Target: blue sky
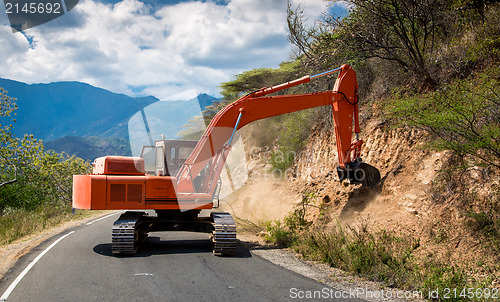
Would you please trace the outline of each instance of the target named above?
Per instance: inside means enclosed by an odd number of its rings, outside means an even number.
[[[218,97],[220,84],[231,79],[234,75],[250,69],[264,67],[276,67],[292,55],[292,47],[287,39],[286,14],[286,0],[215,0],[193,1],[171,0],[100,0],[80,0],[77,6],[62,17],[21,33],[12,33],[4,6],[0,10],[0,56],[3,62],[0,68],[0,77],[31,83],[62,81],[81,81],[116,92],[131,95],[154,95],[162,100],[179,93],[207,93]],[[308,20],[312,24],[327,10],[341,11],[345,5],[340,2],[329,8],[324,0],[291,0],[293,5],[301,5]]]

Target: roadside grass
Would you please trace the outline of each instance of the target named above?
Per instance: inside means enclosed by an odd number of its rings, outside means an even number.
[[[295,210],[285,217],[283,223],[280,221],[269,221],[265,222],[265,228],[267,232],[264,238],[266,242],[274,244],[281,247],[286,247],[297,244],[297,243],[300,238],[299,234],[311,224],[305,219],[306,207],[309,203],[311,199],[315,197],[314,193],[304,192],[301,203],[301,207]]]
[[[233,218],[237,224],[238,230],[238,232],[245,232],[252,233],[254,234],[259,232],[262,231],[262,227],[246,219],[240,218],[233,214]]]
[[[266,241],[284,247],[289,247],[307,259],[324,262],[332,266],[364,277],[370,280],[382,282],[388,287],[421,292],[424,298],[439,301],[490,301],[493,297],[494,292],[491,278],[479,278],[474,275],[475,270],[466,264],[459,267],[447,259],[434,256],[423,258],[416,253],[421,244],[419,239],[386,230],[371,230],[364,223],[357,227],[343,226],[338,222],[335,226],[327,230],[322,226],[306,227],[309,223],[299,219],[304,217],[300,207],[286,217],[283,221],[267,222],[267,228]],[[440,293],[439,298],[431,295],[436,291]],[[474,289],[473,295],[468,289]]]
[[[29,210],[21,208],[11,208],[5,209],[4,214],[0,216],[0,246],[6,245],[24,237],[34,234],[48,228],[54,227],[68,221],[75,220],[80,220],[95,214],[95,211],[77,210],[73,215],[70,207],[62,209],[54,207],[48,204],[45,204],[33,210]]]

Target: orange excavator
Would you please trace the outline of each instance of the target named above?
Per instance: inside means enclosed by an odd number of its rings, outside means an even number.
[[[313,76],[308,76],[272,87],[259,89],[244,96],[219,111],[213,118],[198,142],[189,141],[161,140],[155,141],[155,145],[143,150],[140,157],[128,157],[108,156],[99,158],[94,161],[92,175],[73,175],[73,207],[78,209],[97,210],[137,210],[124,212],[113,225],[112,234],[112,253],[119,255],[132,255],[136,253],[140,245],[147,237],[149,232],[162,231],[189,231],[210,233],[214,255],[234,255],[236,251],[236,224],[229,213],[211,212],[210,217],[200,217],[201,210],[212,210],[218,198],[221,184],[220,176],[237,130],[252,122],[261,119],[321,106],[332,106],[339,166],[337,170],[340,181],[348,179],[350,183],[373,187],[380,181],[380,174],[377,169],[361,161],[360,153],[363,142],[358,136],[360,131],[358,113],[358,85],[355,71],[346,64],[341,67]],[[269,96],[269,94],[297,85],[307,83],[314,79],[339,71],[333,90],[306,94]],[[143,210],[155,210],[156,216],[149,214]],[[353,131],[356,137],[352,141]]]

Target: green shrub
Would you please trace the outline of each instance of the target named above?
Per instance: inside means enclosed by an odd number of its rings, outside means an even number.
[[[280,122],[281,129],[278,133],[277,144],[277,149],[271,156],[271,163],[274,169],[278,169],[283,171],[289,168],[292,164],[295,158],[305,145],[307,138],[311,133],[311,129],[316,120],[316,113],[315,109],[311,109],[288,114],[282,119],[276,122]]]
[[[297,238],[295,233],[291,230],[284,224],[279,221],[272,222],[268,221],[266,224],[266,231],[265,240],[266,242],[276,244],[277,246],[286,247],[290,246]]]
[[[296,243],[300,233],[311,223],[305,219],[306,207],[315,196],[312,192],[304,192],[301,203],[301,207],[291,212],[283,219],[283,223],[280,221],[271,222],[271,221],[266,222],[266,232],[265,241],[271,243],[284,247],[291,246]]]
[[[430,148],[441,150],[452,150],[461,155],[470,155],[479,159],[488,164],[500,167],[500,100],[499,79],[498,69],[462,80],[458,80],[436,91],[425,94],[411,95],[398,93],[389,106],[392,117],[400,122],[400,124],[426,130],[434,137],[428,144]]]
[[[433,298],[428,294],[436,290],[440,293],[438,301],[467,301],[472,299],[451,295],[447,297],[442,294],[448,290],[468,288],[491,288],[490,281],[486,280],[478,281],[468,278],[467,270],[451,264],[447,261],[436,258],[419,261],[413,253],[421,246],[418,239],[406,236],[399,236],[392,232],[384,230],[371,233],[365,225],[359,228],[343,227],[339,223],[332,230],[326,231],[318,228],[306,231],[297,238],[293,246],[295,250],[307,258],[321,261],[348,272],[367,277],[372,280],[382,281],[386,284],[403,289],[422,292],[424,298]],[[479,298],[471,300],[480,301],[487,301],[488,299]]]
[[[0,245],[10,242],[18,238],[44,228],[48,225],[54,225],[66,219],[71,210],[72,188],[72,179],[74,174],[82,174],[90,172],[91,164],[77,157],[60,154],[51,151],[45,153],[42,143],[31,135],[26,135],[22,138],[13,137],[11,130],[15,121],[11,116],[15,115],[16,105],[15,100],[7,96],[6,91],[0,88],[0,113],[1,121],[7,125],[0,124],[0,181],[3,185],[0,188]],[[16,179],[12,184],[8,182]]]

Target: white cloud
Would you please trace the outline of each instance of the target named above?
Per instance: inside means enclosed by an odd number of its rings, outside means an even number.
[[[1,77],[32,83],[73,80],[85,82],[117,92],[129,94],[150,94],[162,98],[191,89],[216,95],[220,83],[231,79],[234,74],[250,69],[262,67],[275,67],[290,56],[290,46],[287,40],[286,15],[286,1],[252,0],[232,0],[226,5],[219,5],[212,1],[196,2],[191,1],[163,7],[156,11],[139,0],[124,0],[114,5],[107,5],[91,0],[83,0],[67,14],[46,24],[27,30],[26,35],[33,39],[32,43],[20,33],[13,33],[8,25],[0,27],[0,55],[6,59],[0,72]],[[294,5],[300,2],[310,20],[316,20],[326,8],[324,0],[292,0]]]
[[[300,5],[304,12],[304,15],[310,17],[308,21],[310,22],[314,22],[315,18],[320,15],[324,12],[327,5],[326,1],[306,0],[291,0],[290,2],[293,7],[296,7]]]

